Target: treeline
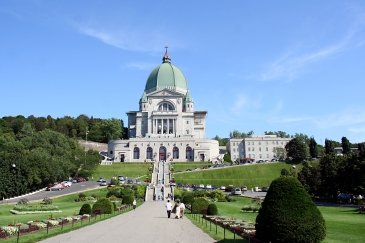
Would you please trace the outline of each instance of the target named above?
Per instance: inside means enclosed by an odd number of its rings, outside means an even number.
[[[297,177],[312,196],[330,199],[335,199],[339,192],[365,195],[365,143],[352,144],[346,137],[342,137],[341,142],[325,139],[325,145],[322,151],[318,151],[318,146],[314,138],[309,138],[299,137],[291,140],[286,146],[287,155],[291,161],[299,163],[304,161],[304,165]],[[319,157],[319,160],[311,160]]]
[[[365,195],[365,151],[364,146],[360,145],[363,149],[361,151],[353,152],[340,156],[333,153],[326,154],[319,160],[319,164],[305,162],[304,166],[298,176],[298,178],[307,190],[312,196],[324,198],[335,199],[339,192],[357,195]]]
[[[0,121],[0,132],[5,133],[12,133],[16,136],[21,131],[25,124],[30,124],[31,126],[36,132],[48,129],[59,132],[71,138],[86,139],[86,135],[88,140],[97,142],[106,143],[112,139],[126,138],[127,134],[123,121],[115,118],[109,119],[104,119],[89,117],[85,115],[81,115],[76,118],[65,116],[61,118],[54,118],[50,116],[44,117],[36,117],[32,115],[27,117],[21,116],[20,115],[15,117],[10,116],[1,118]]]
[[[30,123],[24,123],[23,126],[17,126],[15,132],[12,130],[8,131],[0,130],[0,198],[2,199],[24,194],[47,186],[48,184],[67,179],[74,176],[81,175],[87,177],[95,169],[99,162],[99,154],[95,151],[89,151],[85,152],[79,145],[76,139],[72,139],[58,132],[46,128],[36,131]]]

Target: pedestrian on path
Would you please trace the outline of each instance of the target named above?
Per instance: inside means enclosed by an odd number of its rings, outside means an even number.
[[[165,206],[166,206],[167,214],[167,215],[169,219],[171,215],[172,205],[170,202],[170,200],[167,200],[167,202]]]
[[[136,207],[136,200],[134,198],[133,204],[132,202],[133,207],[134,211]]]
[[[180,218],[183,218],[185,209],[185,205],[182,201],[180,204]]]
[[[175,212],[175,219],[179,219],[181,217],[180,206],[180,201],[178,198],[175,202],[174,210]]]

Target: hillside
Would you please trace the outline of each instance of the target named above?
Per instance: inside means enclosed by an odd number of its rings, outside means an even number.
[[[290,171],[292,165],[284,163],[271,163],[269,164],[261,164],[247,165],[228,167],[218,169],[204,170],[191,172],[179,173],[174,174],[175,179],[177,183],[190,184],[210,184],[216,186],[225,186],[229,185],[240,186],[246,186],[250,188],[257,186],[261,187],[270,185],[271,181],[280,176],[281,170],[285,168]],[[302,166],[297,166],[298,171]]]

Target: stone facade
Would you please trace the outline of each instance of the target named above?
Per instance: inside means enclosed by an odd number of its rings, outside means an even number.
[[[114,140],[109,142],[108,147],[108,153],[110,158],[115,162],[143,162],[159,160],[180,161],[213,161],[217,159],[219,155],[219,149],[217,140],[209,140],[205,139],[207,111],[195,111],[194,102],[190,95],[186,79],[180,70],[175,66],[171,64],[171,60],[166,51],[163,59],[163,63],[154,69],[149,76],[142,96],[139,102],[139,110],[127,112],[128,118],[128,130],[129,140]]]
[[[273,159],[277,159],[281,156],[281,152],[285,149],[285,145],[293,138],[281,138],[274,135],[264,135],[260,136],[254,136],[249,138],[239,139],[230,139],[227,145],[227,150],[230,151],[232,162],[241,159],[251,159],[254,161],[266,160],[270,161]]]

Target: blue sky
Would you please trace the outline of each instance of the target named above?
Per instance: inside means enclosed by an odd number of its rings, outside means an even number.
[[[127,123],[126,111],[138,110],[138,101],[143,92],[146,80],[152,69],[161,63],[165,45],[168,45],[173,64],[180,68],[188,79],[190,91],[195,103],[196,110],[208,110],[207,137],[227,137],[233,129],[246,132],[252,130],[257,136],[265,131],[284,131],[290,134],[303,133],[313,137],[322,145],[325,138],[339,141],[344,135],[352,142],[364,142],[365,138],[365,7],[365,1],[140,1],[68,1],[16,0],[0,2],[0,80],[1,84],[0,107],[0,116],[31,115],[61,117],[65,115],[76,117],[81,114],[104,118],[121,118]]]

